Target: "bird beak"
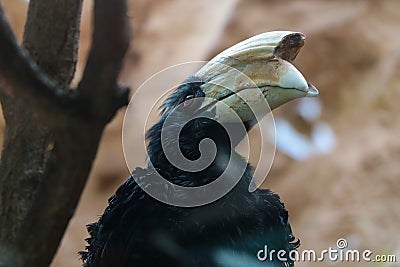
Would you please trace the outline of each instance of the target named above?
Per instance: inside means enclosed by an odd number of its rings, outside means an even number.
[[[215,112],[216,119],[222,122],[230,122],[237,121],[237,115],[244,122],[253,120],[256,113],[259,119],[273,109],[293,99],[304,97],[314,97],[318,95],[318,90],[306,81],[303,75],[291,64],[306,41],[304,34],[297,32],[280,31],[276,32],[269,32],[258,35],[237,44],[224,51],[211,60],[194,75],[206,82],[201,86],[205,96],[201,109]]]

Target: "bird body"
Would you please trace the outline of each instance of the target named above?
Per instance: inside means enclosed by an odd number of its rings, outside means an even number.
[[[289,32],[272,32],[251,38],[227,50],[212,60],[195,75],[182,83],[163,105],[161,119],[147,132],[149,164],[148,168],[136,168],[130,177],[109,200],[109,204],[104,213],[97,222],[88,225],[89,234],[87,250],[80,253],[85,267],[132,266],[172,266],[176,267],[193,266],[283,266],[293,266],[294,262],[288,255],[299,246],[299,240],[294,238],[288,219],[288,213],[279,196],[266,189],[259,189],[251,193],[248,188],[253,181],[252,169],[245,160],[235,151],[235,147],[257,121],[253,111],[238,96],[252,101],[260,99],[267,102],[272,109],[292,99],[305,96],[314,96],[318,93],[290,63],[304,42],[304,34]],[[188,194],[184,188],[201,188],[218,180],[223,174],[230,179],[238,178],[233,187],[216,200],[190,207],[168,204],[171,197],[181,203],[195,199],[203,193],[213,194],[208,188]],[[209,138],[214,142],[216,153],[210,164],[200,170],[193,171],[174,165],[168,155],[176,155],[179,151],[187,160],[197,162],[211,147],[201,150],[201,141]],[[280,260],[277,253],[266,258],[267,263],[259,261],[256,254],[266,246],[271,251],[283,251],[287,260]],[[254,87],[242,80],[232,68],[255,79]],[[160,201],[147,193],[149,187],[156,187],[165,201]],[[232,119],[226,106],[235,111],[240,119],[240,123]],[[259,70],[269,69],[262,78]],[[170,183],[154,178],[161,177]],[[256,111],[261,104],[256,103]],[[222,67],[216,63],[222,61]],[[235,133],[232,139],[230,132]],[[240,166],[244,167],[240,173]]]
[[[230,192],[219,200],[210,204],[194,208],[182,208],[165,204],[154,199],[142,190],[135,180],[133,175],[145,180],[149,175],[158,175],[155,170],[137,168],[132,175],[109,200],[109,205],[99,221],[88,226],[89,233],[93,237],[88,239],[89,244],[88,251],[82,255],[87,266],[217,266],[223,266],[218,264],[218,251],[224,251],[256,260],[257,252],[266,245],[275,251],[283,250],[288,253],[299,246],[299,242],[293,237],[288,218],[288,213],[278,195],[274,194],[269,190],[257,190],[253,193],[248,192],[248,186],[252,178],[249,168],[236,187]],[[292,266],[290,262],[275,266]]]

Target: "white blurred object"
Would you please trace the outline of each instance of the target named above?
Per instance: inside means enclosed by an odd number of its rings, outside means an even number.
[[[323,122],[319,122],[314,125],[312,132],[312,142],[315,148],[317,153],[322,154],[326,154],[332,151],[336,145],[336,140],[335,135],[332,129],[328,123]]]
[[[278,118],[275,119],[276,133],[276,145],[279,150],[293,158],[297,160],[302,160],[308,157],[312,154],[312,146],[311,142],[307,138],[307,137],[299,133],[289,122],[284,119]]]
[[[317,155],[326,154],[332,151],[336,145],[336,140],[334,132],[328,123],[324,122],[319,122],[317,121],[321,114],[322,106],[320,100],[314,98],[302,99],[300,100],[297,109],[300,116],[312,126],[312,130],[311,137],[308,137],[298,131],[286,120],[282,118],[275,118],[276,134],[276,148],[296,160],[304,160],[312,156]]]
[[[302,98],[304,99],[300,99],[297,108],[300,116],[305,120],[309,122],[311,122],[316,120],[320,117],[322,109],[322,105],[319,99],[315,98]]]

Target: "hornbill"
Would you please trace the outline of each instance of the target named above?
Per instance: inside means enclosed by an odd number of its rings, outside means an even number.
[[[299,246],[299,240],[294,237],[288,219],[288,213],[278,195],[267,189],[259,189],[249,193],[249,186],[252,181],[252,168],[234,149],[250,128],[256,124],[258,108],[267,102],[271,110],[293,99],[318,95],[317,89],[306,81],[302,74],[291,64],[304,44],[305,36],[300,32],[278,31],[260,34],[235,45],[219,54],[205,65],[194,75],[183,82],[162,105],[161,119],[147,132],[149,164],[147,168],[136,168],[129,179],[109,199],[109,204],[99,221],[86,226],[90,235],[86,251],[80,252],[85,267],[116,266],[291,266],[295,264],[287,255]],[[145,192],[146,186],[157,186],[158,181],[151,178],[161,177],[175,185],[186,187],[200,187],[211,183],[220,177],[228,166],[234,166],[227,176],[241,173],[236,185],[226,194],[206,204],[182,207],[157,200]],[[214,142],[216,153],[210,164],[199,170],[188,170],[172,164],[166,153],[174,153],[178,149],[186,159],[196,162],[202,155],[200,144],[203,139],[210,139]],[[158,188],[162,196],[172,192],[174,198],[188,200],[196,198],[196,194],[187,194],[163,184]],[[276,253],[265,258],[266,262],[259,262],[256,254],[266,246],[271,251],[284,251],[286,259],[278,258]],[[242,173],[236,172],[235,166],[245,166]],[[227,134],[229,130],[238,133],[232,138]],[[239,124],[246,130],[240,134]],[[240,120],[233,119],[232,111]],[[178,132],[178,138],[170,137]],[[261,117],[270,110],[261,112]]]

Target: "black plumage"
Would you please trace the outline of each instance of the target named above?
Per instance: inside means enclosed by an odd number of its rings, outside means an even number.
[[[199,142],[205,138],[211,138],[217,146],[217,156],[211,165],[204,170],[197,172],[185,172],[171,165],[167,159],[161,145],[161,130],[168,135],[168,131],[180,126],[181,121],[192,112],[196,112],[197,105],[184,106],[174,114],[174,122],[163,129],[164,120],[172,109],[188,99],[205,96],[200,86],[205,83],[196,77],[192,77],[184,83],[168,98],[163,106],[163,113],[160,121],[149,130],[147,136],[149,143],[148,152],[152,165],[145,169],[137,168],[132,175],[116,192],[109,200],[109,204],[99,221],[88,225],[89,234],[87,250],[80,253],[85,267],[117,266],[259,266],[294,266],[292,261],[281,262],[275,257],[268,263],[257,261],[257,252],[266,245],[269,249],[290,251],[299,247],[299,241],[294,238],[288,219],[288,213],[278,195],[268,190],[260,190],[250,193],[248,189],[252,176],[252,169],[249,165],[236,186],[227,194],[217,201],[203,206],[191,208],[176,207],[157,201],[145,193],[138,184],[159,172],[163,177],[176,184],[184,186],[197,186],[206,184],[218,178],[226,166],[229,156],[233,155],[235,160],[247,164],[231,147],[226,131],[215,121],[205,118],[194,119],[185,125],[179,137],[179,146],[183,154],[189,159],[194,160],[200,157]],[[236,265],[229,263],[230,258]],[[247,129],[252,124],[247,122]],[[168,144],[164,149],[168,150]]]

